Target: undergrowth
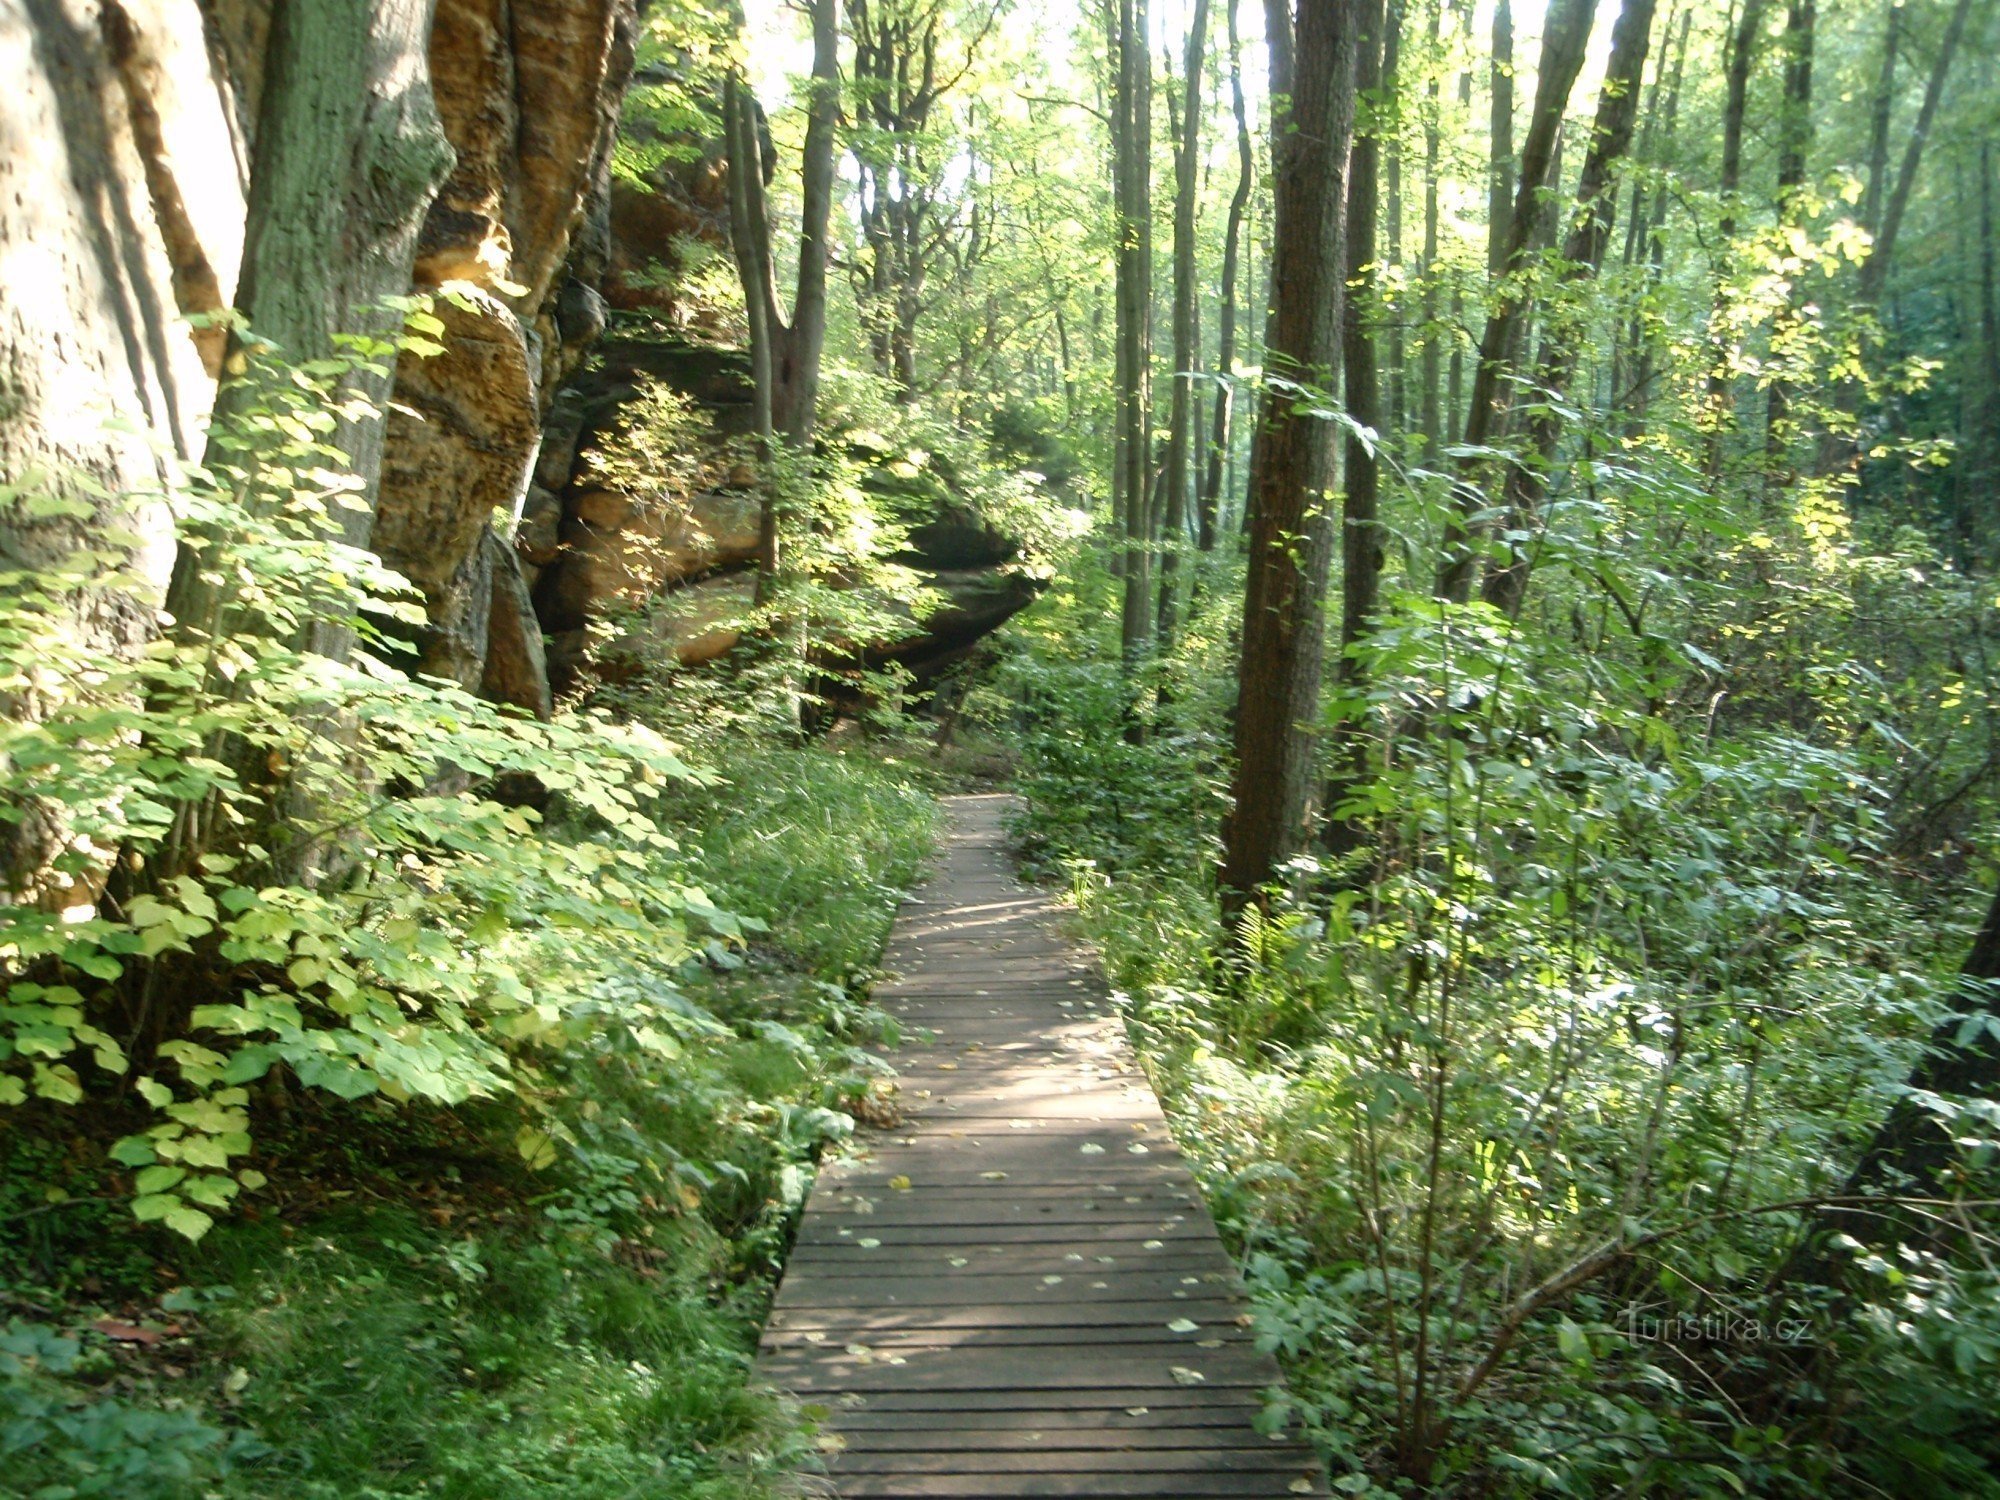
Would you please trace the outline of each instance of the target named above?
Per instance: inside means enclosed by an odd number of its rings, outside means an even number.
[[[870,1089],[885,1022],[858,989],[929,846],[932,802],[905,768],[872,753],[749,747],[735,759],[727,787],[692,789],[669,810],[693,879],[722,907],[766,924],[744,948],[679,959],[660,977],[683,1022],[663,1050],[608,1027],[544,1063],[522,1098],[443,1109],[272,1091],[260,1100],[260,1158],[272,1166],[259,1202],[186,1245],[130,1218],[92,1141],[21,1117],[0,1141],[0,1437],[9,1491],[38,1496],[445,1497],[484,1500],[668,1495],[733,1500],[791,1495],[814,1453],[809,1422],[748,1378],[754,1341],[816,1158],[851,1127],[843,1107]]]

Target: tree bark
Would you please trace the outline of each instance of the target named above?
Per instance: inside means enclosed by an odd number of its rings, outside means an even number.
[[[1442,55],[1442,19],[1445,0],[1430,0],[1429,49],[1424,122],[1424,174],[1425,178],[1422,277],[1419,300],[1421,322],[1420,377],[1418,427],[1424,439],[1428,458],[1433,461],[1443,441],[1443,418],[1441,406],[1441,328],[1438,300],[1439,281],[1441,82],[1437,71]]]
[[[1403,210],[1402,96],[1400,84],[1400,55],[1404,0],[1387,0],[1382,77],[1382,107],[1387,119],[1382,151],[1386,186],[1383,210],[1383,244],[1381,252],[1385,265],[1400,273],[1404,251]],[[1406,357],[1407,342],[1406,311],[1401,305],[1381,333],[1387,344],[1386,423],[1390,430],[1399,433],[1407,429],[1408,405]]]
[[[1952,1012],[1934,1029],[1924,1053],[1906,1079],[1904,1096],[1892,1107],[1845,1181],[1837,1201],[1816,1214],[1799,1246],[1779,1273],[1778,1280],[1837,1281],[1845,1264],[1828,1243],[1835,1234],[1850,1236],[1864,1246],[1881,1246],[1906,1227],[1898,1218],[1867,1209],[1865,1199],[1887,1195],[1933,1197],[1950,1190],[1949,1174],[1959,1155],[1950,1123],[1919,1100],[1924,1096],[1991,1100],[2000,1096],[2000,893],[1995,896],[1958,974]]]
[[[1242,83],[1236,0],[1226,0],[1226,20],[1238,161],[1238,178],[1228,211],[1223,254],[1216,368],[1218,374],[1197,547],[1206,554],[1214,549],[1225,465],[1233,440],[1234,381],[1233,377],[1238,309],[1237,304],[1238,261],[1244,216],[1254,180],[1254,158]]]
[[[772,443],[779,437],[796,452],[809,452],[815,423],[827,311],[828,235],[832,196],[835,125],[838,113],[838,0],[812,0],[814,60],[801,165],[802,195],[799,250],[790,323],[779,308],[771,228],[765,185],[769,170],[757,108],[747,81],[735,70],[725,78],[724,117],[732,246],[745,299],[753,382],[754,419],[760,447],[757,603],[767,603],[775,595],[783,567],[779,492],[772,469]]]
[[[1235,721],[1235,768],[1221,879],[1226,909],[1241,909],[1301,845],[1312,765],[1323,651],[1323,609],[1333,542],[1329,500],[1334,451],[1332,423],[1300,411],[1300,385],[1325,390],[1332,382],[1343,307],[1345,188],[1355,105],[1356,19],[1349,7],[1304,0],[1295,17],[1289,0],[1266,0],[1273,109],[1273,298],[1264,351],[1268,383],[1260,404],[1250,486],[1251,523]]]
[[[1642,77],[1656,0],[1627,0],[1613,29],[1611,52],[1579,184],[1577,217],[1563,250],[1562,282],[1569,288],[1594,278],[1601,267],[1611,239],[1616,210],[1615,166],[1628,153],[1635,126]],[[1527,418],[1524,452],[1506,467],[1501,503],[1508,536],[1506,560],[1489,570],[1482,593],[1487,602],[1510,616],[1517,614],[1524,598],[1532,557],[1523,536],[1540,527],[1540,513],[1563,424],[1559,403],[1574,378],[1586,333],[1573,316],[1552,321],[1538,360],[1534,385],[1550,395]]]
[[[1735,425],[1732,370],[1735,362],[1728,331],[1726,286],[1736,230],[1750,69],[1769,0],[1745,0],[1728,48],[1722,148],[1718,193],[1720,212],[1717,231],[1718,253],[1724,263],[1717,268],[1718,284],[1711,313],[1706,388],[1706,445],[1704,468],[1712,491],[1720,484],[1726,438]]]
[[[1545,15],[1535,101],[1521,154],[1520,175],[1504,260],[1505,271],[1486,324],[1470,394],[1463,443],[1468,450],[1490,445],[1505,406],[1504,379],[1511,347],[1517,342],[1527,304],[1527,290],[1522,279],[1569,96],[1580,71],[1596,9],[1596,0],[1552,0]],[[1478,486],[1487,465],[1474,453],[1463,460],[1458,506],[1448,518],[1435,592],[1439,597],[1459,603],[1468,600],[1477,566],[1474,517],[1486,503]]]
[[[1124,547],[1122,557],[1121,654],[1128,670],[1136,670],[1150,651],[1154,611],[1150,585],[1151,515],[1150,455],[1151,356],[1150,60],[1147,41],[1148,0],[1117,0],[1114,33],[1114,192],[1117,238],[1114,297],[1117,317],[1117,433],[1113,451],[1117,472],[1113,491],[1120,507]]]
[[[1372,628],[1378,608],[1385,553],[1379,518],[1380,469],[1375,444],[1380,438],[1380,379],[1373,321],[1380,278],[1376,254],[1377,209],[1382,124],[1378,116],[1367,131],[1356,131],[1351,152],[1345,231],[1348,287],[1341,328],[1345,408],[1358,425],[1375,431],[1369,440],[1350,432],[1346,438],[1341,548],[1342,562],[1341,628],[1333,678],[1339,695],[1352,701],[1366,689],[1366,670],[1353,650]],[[1334,733],[1332,777],[1324,798],[1328,817],[1322,837],[1337,857],[1363,846],[1369,836],[1366,821],[1340,813],[1341,803],[1368,778],[1368,743],[1363,716],[1351,707],[1340,718]],[[1383,0],[1365,0],[1360,8],[1356,92],[1372,101],[1381,83],[1385,10]]]
[[[1873,247],[1858,275],[1855,300],[1864,307],[1877,308],[1886,288],[1902,226],[1944,87],[1967,23],[1973,0],[1956,0],[1894,182],[1883,210]],[[1858,457],[1859,445],[1849,431],[1864,394],[1859,381],[1843,381],[1835,393],[1835,408],[1844,418],[1823,434],[1814,461],[1814,472],[1822,477]]]
[[[1490,110],[1489,213],[1487,262],[1489,277],[1496,279],[1504,272],[1507,241],[1510,233],[1514,179],[1514,126],[1513,25],[1511,0],[1497,0],[1492,21],[1491,45]]]
[[[1873,235],[1879,232],[1883,197],[1887,177],[1889,140],[1903,13],[1903,0],[1887,0],[1882,62],[1872,105],[1869,162],[1865,193],[1862,206],[1862,225]]]
[[[236,305],[248,329],[233,336],[225,368],[241,377],[224,381],[215,404],[216,425],[255,410],[291,367],[337,356],[336,335],[357,335],[394,345],[403,319],[386,301],[409,292],[419,229],[454,160],[435,110],[427,54],[434,0],[282,0],[275,9],[268,45]],[[393,348],[344,376],[337,396],[344,414],[329,438],[360,482],[354,507],[335,513],[341,541],[364,549],[371,541],[380,480],[385,410],[397,358]],[[198,549],[180,549],[165,605],[181,630],[205,637],[217,630],[220,595]],[[345,639],[320,638],[314,645],[344,655]]]
[[[1201,70],[1208,26],[1209,0],[1195,0],[1186,41],[1179,135],[1175,160],[1175,184],[1172,313],[1173,368],[1165,478],[1164,543],[1159,570],[1157,633],[1160,650],[1170,649],[1177,624],[1177,567],[1187,522],[1193,381],[1199,355],[1195,337],[1196,257],[1196,197],[1201,115]]]
[[[1805,214],[1800,199],[1806,179],[1808,153],[1812,136],[1812,92],[1817,0],[1790,0],[1784,44],[1785,50],[1784,88],[1778,132],[1777,199],[1780,223],[1798,224]],[[1781,358],[1772,360],[1778,371],[1769,383],[1767,398],[1765,495],[1767,505],[1796,478],[1788,459],[1795,435],[1791,418],[1792,385],[1783,372]],[[1796,288],[1784,309],[1774,318],[1771,339],[1774,354],[1782,351],[1798,321]]]
[[[1628,385],[1622,390],[1614,389],[1614,400],[1623,404],[1627,415],[1626,432],[1633,437],[1643,431],[1651,395],[1657,339],[1650,328],[1646,301],[1664,280],[1664,230],[1669,194],[1663,190],[1646,195],[1635,194],[1634,221],[1645,263],[1638,300],[1628,324],[1626,347],[1631,353]],[[1671,159],[1677,136],[1677,123],[1693,11],[1683,11],[1664,107],[1659,161]]]

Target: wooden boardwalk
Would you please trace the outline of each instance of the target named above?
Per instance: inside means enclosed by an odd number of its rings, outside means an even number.
[[[1014,879],[1000,829],[1005,797],[948,798],[948,833],[932,879],[900,912],[876,997],[901,1023],[901,1128],[864,1131],[855,1152],[820,1175],[764,1336],[759,1367],[768,1379],[827,1410],[824,1445],[838,1495],[861,1497],[1126,1497],[1131,1500],[1327,1495],[1319,1464],[1296,1440],[1257,1434],[1252,1424],[1279,1372],[1252,1344],[1241,1286],[1090,961],[1061,936],[1049,899]]]

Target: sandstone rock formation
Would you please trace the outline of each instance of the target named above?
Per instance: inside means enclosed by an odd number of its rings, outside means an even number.
[[[445,325],[439,354],[399,360],[372,546],[422,591],[428,620],[417,641],[422,669],[544,716],[605,619],[621,606],[673,594],[636,646],[695,664],[729,649],[749,596],[757,517],[752,475],[721,466],[678,505],[638,504],[596,475],[588,456],[647,378],[687,394],[724,440],[751,428],[745,365],[666,278],[696,245],[726,254],[726,181],[717,149],[662,150],[642,181],[613,181],[611,162],[636,46],[637,0],[453,0],[438,6],[428,52],[437,109],[457,162],[424,221],[414,277]],[[11,480],[62,466],[88,481],[78,494],[135,497],[127,517],[97,499],[95,513],[33,522],[0,513],[0,547],[12,560],[44,564],[121,526],[137,536],[139,574],[162,589],[174,561],[171,527],[158,494],[162,454],[200,458],[223,338],[186,320],[227,309],[235,297],[270,0],[0,0],[0,203],[0,259],[0,472]],[[911,490],[884,470],[869,482],[912,531],[909,562],[951,602],[870,657],[928,671],[1033,597],[1017,547],[930,477]],[[85,602],[84,625],[105,640],[141,641],[156,624],[144,600]],[[612,339],[585,373],[585,355],[604,333],[611,305],[688,339]]]
[[[516,642],[504,663],[489,663],[493,619],[513,616],[530,589],[516,547],[488,545],[485,535],[497,525],[510,541],[527,516],[544,435],[557,391],[604,325],[603,305],[594,288],[569,273],[572,259],[586,276],[598,273],[602,238],[588,223],[605,202],[619,109],[634,54],[636,18],[632,0],[468,0],[440,7],[429,50],[439,111],[459,161],[426,220],[416,272],[417,287],[440,292],[444,353],[400,362],[375,535],[376,550],[422,589],[431,623],[421,644],[421,668],[478,689],[490,682],[505,701],[546,713],[549,695],[539,652]],[[547,526],[545,504],[529,526],[528,559],[538,556],[535,526]]]

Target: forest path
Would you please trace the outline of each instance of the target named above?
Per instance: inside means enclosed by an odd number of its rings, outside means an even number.
[[[1050,898],[1015,879],[1001,829],[1005,796],[946,798],[947,832],[931,878],[900,911],[882,964],[895,978],[875,991],[905,1032],[896,1056],[906,1123],[892,1130],[865,1130],[855,1152],[819,1176],[762,1342],[760,1372],[773,1382],[826,1409],[830,1469],[840,1497],[1125,1497],[1136,1500],[1327,1495],[1318,1461],[1297,1440],[1258,1434],[1252,1423],[1280,1372],[1251,1342],[1244,1292],[1090,959],[1063,936]]]

